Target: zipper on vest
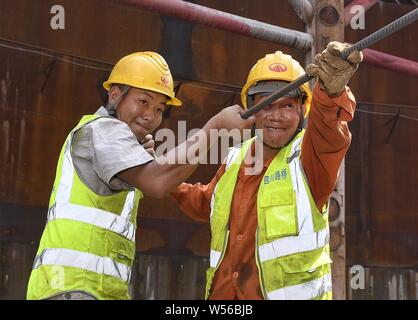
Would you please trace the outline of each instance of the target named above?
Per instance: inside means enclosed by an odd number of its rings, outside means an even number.
[[[260,262],[259,252],[258,243],[258,228],[257,226],[256,233],[255,254],[257,269],[258,267],[259,275],[260,285],[263,297],[265,298],[263,299],[267,299],[267,297],[264,285],[264,279],[262,270]]]

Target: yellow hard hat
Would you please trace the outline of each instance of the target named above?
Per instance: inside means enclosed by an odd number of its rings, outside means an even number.
[[[169,99],[166,104],[177,106],[181,106],[182,102],[175,97],[174,88],[174,82],[169,68],[164,58],[156,52],[137,52],[126,56],[119,60],[114,67],[107,81],[103,83],[103,87],[108,91],[113,84],[120,84],[157,92],[166,95]]]
[[[247,109],[247,100],[249,89],[254,86],[259,82],[264,81],[282,81],[291,82],[306,73],[299,63],[289,55],[284,54],[280,51],[274,52],[276,53],[268,54],[263,58],[261,59],[253,66],[248,75],[247,81],[241,92],[241,100],[245,109]],[[312,99],[312,94],[307,82],[299,88],[306,96],[305,104],[306,110],[304,117],[306,117],[309,112]]]

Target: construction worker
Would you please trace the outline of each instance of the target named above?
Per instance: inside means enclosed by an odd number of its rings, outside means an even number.
[[[262,133],[238,146],[231,148],[225,162],[208,185],[182,183],[173,195],[183,211],[195,221],[211,222],[210,266],[208,270],[205,297],[211,299],[331,299],[331,262],[329,248],[328,201],[336,182],[339,166],[350,145],[351,137],[347,124],[353,118],[355,98],[346,84],[355,72],[362,59],[361,52],[353,52],[345,62],[338,55],[347,45],[332,41],[323,52],[315,57],[315,63],[307,67],[308,74],[319,77],[312,92],[306,83],[288,95],[277,100],[256,114],[255,128]],[[259,60],[251,70],[241,93],[242,105],[248,109],[261,102],[269,95],[305,73],[300,64],[289,55],[277,51]],[[246,169],[258,160],[263,164],[257,174],[246,174]],[[310,111],[308,129],[303,129],[304,119]]]
[[[251,128],[255,119],[242,120],[240,116],[242,108],[237,105],[225,109],[210,119],[202,129],[178,148],[159,158],[153,156],[153,142],[151,134],[162,122],[162,115],[166,105],[180,106],[181,102],[175,96],[173,88],[173,78],[163,57],[153,52],[139,52],[124,57],[115,65],[108,79],[103,85],[108,92],[108,101],[106,107],[101,107],[95,114],[84,116],[76,127],[69,134],[60,153],[55,180],[49,204],[48,219],[35,259],[28,287],[27,299],[129,299],[128,287],[135,253],[135,234],[138,203],[144,194],[160,198],[174,189],[192,173],[196,165],[191,165],[196,150],[190,151],[192,146],[201,150],[200,146],[210,145],[205,140],[211,129]]]

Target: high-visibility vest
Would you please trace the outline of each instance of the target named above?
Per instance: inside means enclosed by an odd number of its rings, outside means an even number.
[[[88,293],[99,299],[129,299],[128,287],[131,276],[131,270],[136,250],[135,245],[136,219],[139,200],[143,197],[142,193],[136,189],[118,192],[108,195],[98,195],[82,182],[75,169],[71,154],[71,145],[75,131],[93,121],[97,121],[102,116],[88,115],[83,117],[77,126],[71,131],[66,140],[60,154],[52,193],[50,198],[47,223],[43,233],[34,263],[28,286],[27,299],[44,299],[59,294],[74,290]]]
[[[299,300],[312,299],[332,299],[331,262],[329,250],[329,239],[328,208],[324,208],[322,213],[318,210],[314,201],[302,168],[300,157],[301,143],[305,131],[302,131],[285,147],[279,151],[267,169],[259,186],[257,197],[257,214],[258,224],[256,234],[256,246],[255,255],[262,292],[265,299],[295,299]],[[233,194],[241,164],[254,139],[250,139],[238,147],[231,148],[227,157],[226,168],[225,172],[217,184],[211,200],[211,241],[210,266],[207,271],[206,298],[210,296],[211,285],[217,269],[221,264],[228,244],[229,230],[229,219]]]

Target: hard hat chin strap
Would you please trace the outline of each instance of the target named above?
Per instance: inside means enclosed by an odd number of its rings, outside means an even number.
[[[299,110],[299,121],[298,125],[297,130],[299,130],[299,133],[305,126],[305,121],[306,119],[304,117],[303,104],[303,100],[301,100],[301,104]]]
[[[295,138],[304,128],[305,121],[304,117],[303,106],[303,101],[301,98],[301,104],[299,110],[299,122],[294,134],[292,136],[289,140],[287,144],[284,146],[283,147],[287,146],[290,142],[292,142]]]
[[[116,117],[117,114],[116,113],[117,106],[118,106],[120,102],[122,97],[129,91],[130,87],[131,86],[125,85],[122,88],[122,92],[112,103],[108,102],[106,106],[106,108],[110,116]],[[110,90],[109,91],[110,93]]]

